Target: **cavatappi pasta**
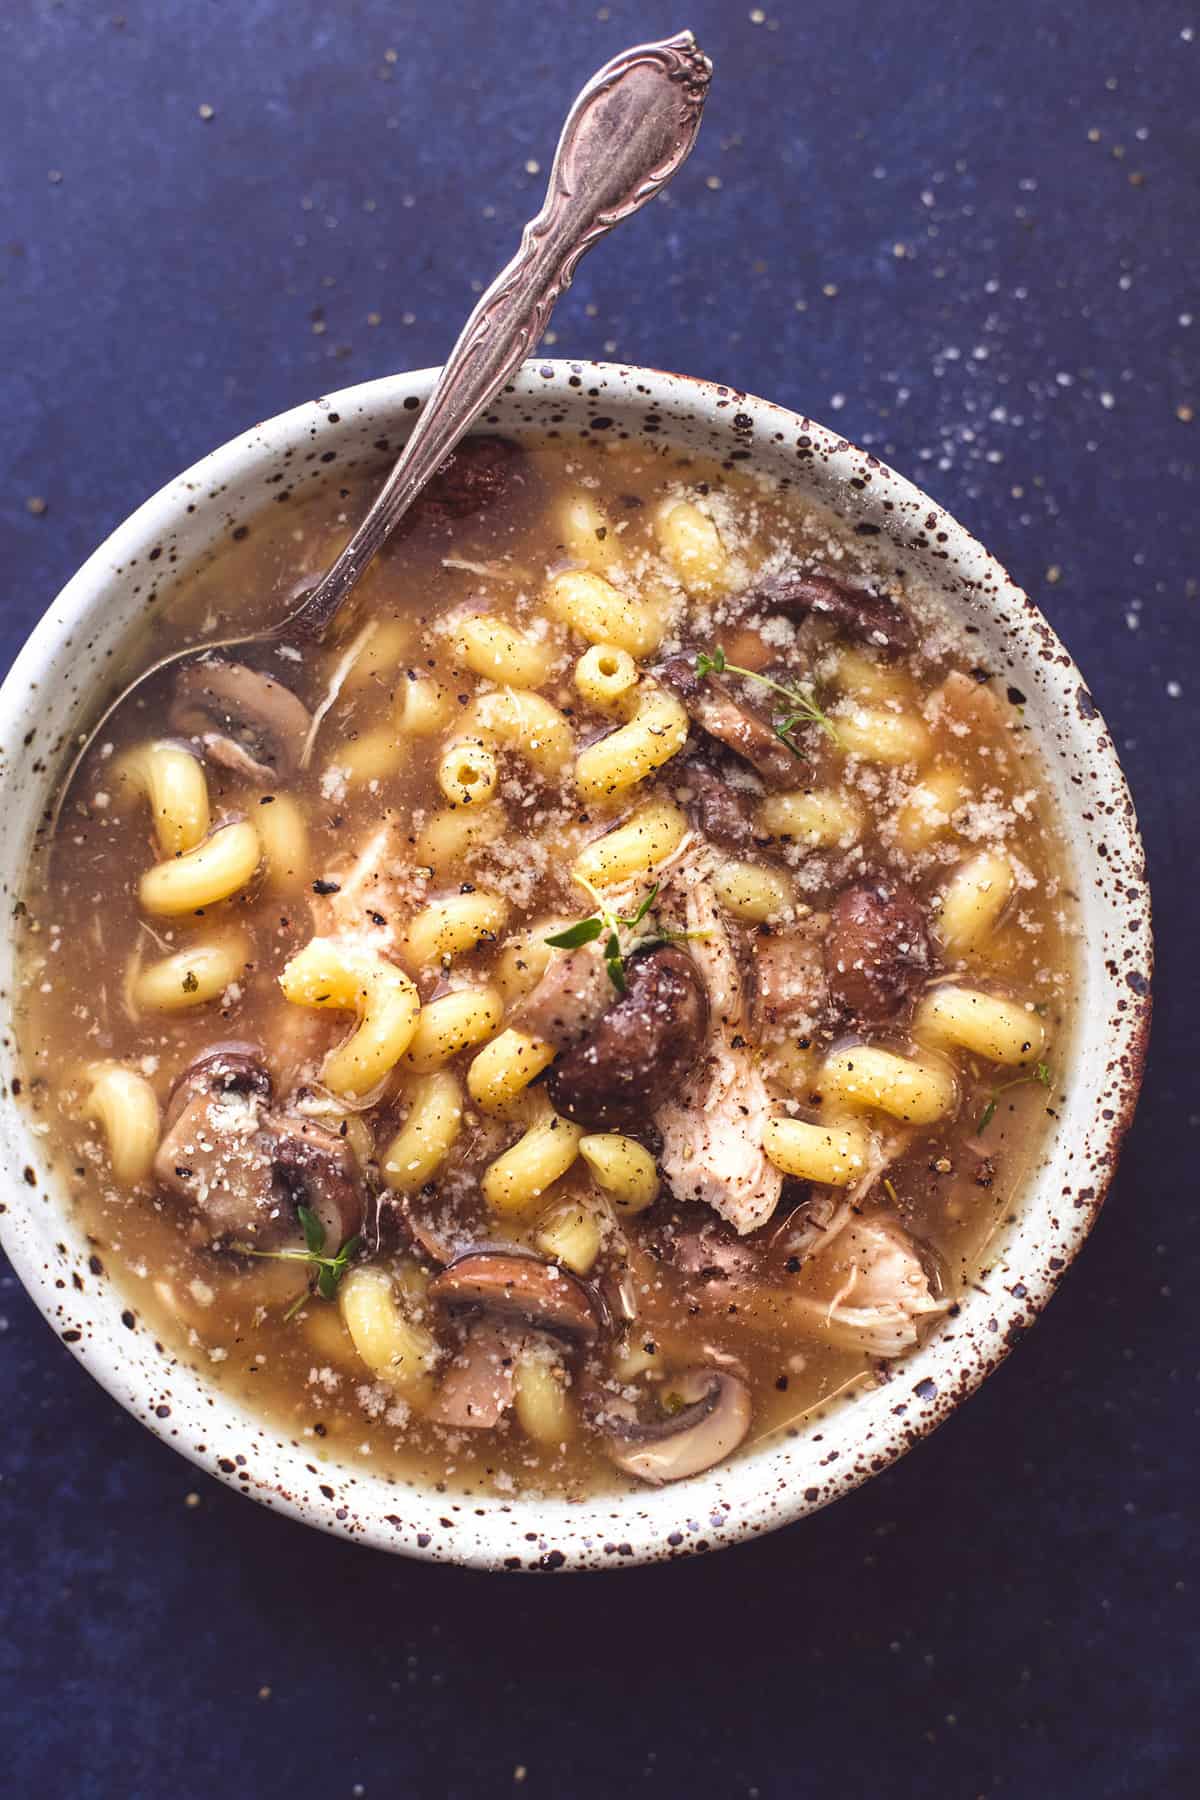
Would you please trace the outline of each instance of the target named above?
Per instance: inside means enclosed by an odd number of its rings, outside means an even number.
[[[687,1475],[866,1381],[932,1330],[987,1262],[1035,1161],[1066,1063],[1073,971],[1071,878],[1018,693],[990,674],[933,593],[816,507],[730,469],[598,437],[593,442],[472,440],[365,582],[346,624],[324,648],[280,646],[249,667],[207,658],[110,725],[22,899],[21,1084],[132,1317],[327,1456],[478,1493],[565,1492]],[[154,650],[277,617],[300,572],[321,566],[374,489],[357,471],[333,489],[244,522],[225,556],[182,580]]]

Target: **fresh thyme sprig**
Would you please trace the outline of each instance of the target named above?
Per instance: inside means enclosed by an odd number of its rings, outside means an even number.
[[[633,951],[657,944],[684,940],[696,934],[659,929],[639,933],[630,941],[622,943],[622,933],[635,933],[649,913],[660,890],[660,883],[656,882],[645,895],[632,915],[620,915],[608,908],[594,886],[585,877],[575,876],[577,881],[594,901],[596,911],[561,931],[545,938],[545,943],[557,948],[574,949],[604,937],[603,955],[607,973],[614,987],[623,995],[627,990],[625,960]]]
[[[759,684],[784,698],[792,710],[773,719],[772,728],[775,734],[798,759],[805,760],[804,752],[792,736],[798,725],[817,724],[835,745],[840,742],[834,723],[820,707],[810,693],[802,689],[787,687],[757,672],[727,661],[723,648],[718,646],[714,652],[699,652],[696,659],[695,673],[702,680],[711,674],[732,673]]]
[[[981,1133],[990,1125],[997,1109],[999,1099],[1004,1093],[1021,1086],[1036,1083],[1049,1090],[1053,1087],[1053,1081],[1050,1070],[1047,1064],[1040,1062],[1035,1065],[1035,1071],[1031,1074],[1022,1075],[993,1089],[990,1098],[979,1119],[976,1132]]]
[[[305,1248],[286,1248],[275,1251],[264,1251],[244,1243],[234,1243],[233,1248],[243,1254],[262,1259],[301,1262],[317,1269],[315,1280],[290,1306],[284,1316],[284,1322],[289,1322],[314,1293],[326,1300],[333,1301],[350,1259],[362,1240],[358,1233],[346,1240],[333,1256],[325,1256],[326,1234],[325,1227],[311,1208],[300,1204],[296,1210],[304,1234]]]

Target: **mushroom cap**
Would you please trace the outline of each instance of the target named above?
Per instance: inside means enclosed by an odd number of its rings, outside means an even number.
[[[295,1204],[307,1206],[317,1217],[326,1231],[326,1248],[333,1250],[363,1230],[364,1200],[362,1184],[350,1149],[342,1137],[313,1121],[294,1114],[271,1115],[264,1119],[262,1133],[274,1166]]]
[[[563,1268],[534,1255],[514,1250],[474,1249],[457,1256],[429,1285],[429,1298],[446,1307],[477,1307],[498,1317],[519,1320],[533,1327],[590,1347],[608,1322],[603,1301],[588,1285]]]
[[[796,620],[812,616],[828,620],[841,635],[869,644],[889,658],[913,649],[916,637],[911,621],[902,607],[886,593],[876,593],[832,576],[796,570],[775,575],[749,590],[741,597],[742,611],[749,616],[777,613]]]
[[[510,1017],[514,1027],[550,1042],[558,1051],[570,1049],[590,1032],[607,1007],[613,991],[604,963],[595,945],[589,944],[570,950],[554,950],[545,972],[532,990],[512,1007]]]
[[[189,1108],[196,1108],[195,1123],[214,1144],[230,1129],[217,1102],[222,1095],[240,1095],[262,1103],[249,1121],[249,1130],[236,1130],[228,1154],[228,1173],[219,1184],[224,1201],[218,1221],[213,1208],[198,1207],[199,1236],[214,1241],[235,1231],[263,1239],[292,1235],[297,1227],[293,1209],[277,1204],[282,1190],[294,1204],[308,1205],[324,1225],[327,1243],[335,1248],[362,1229],[364,1205],[362,1183],[346,1142],[335,1133],[300,1115],[270,1113],[272,1083],[262,1047],[247,1041],[229,1040],[210,1045],[190,1062],[175,1081],[165,1112],[156,1171],[160,1184],[184,1199],[190,1198],[174,1170],[176,1128],[188,1130]],[[274,1211],[262,1217],[272,1187],[278,1199]],[[246,1211],[240,1217],[233,1202],[240,1185]]]
[[[257,781],[269,782],[295,773],[311,722],[310,712],[291,690],[269,675],[239,663],[208,659],[187,666],[178,674],[170,716],[172,728],[202,739],[207,752],[218,762]]]
[[[719,769],[697,754],[680,764],[678,774],[683,784],[689,818],[705,838],[723,848],[744,854],[760,849],[768,840],[755,826],[751,810],[755,796],[732,783],[727,769]]]
[[[893,1016],[903,1009],[928,975],[934,959],[924,909],[912,890],[902,881],[887,877],[855,883],[841,892],[833,908],[823,949],[829,997],[843,1014],[874,1024]]]
[[[445,1373],[437,1394],[426,1415],[432,1422],[457,1429],[494,1429],[515,1399],[516,1350],[521,1340],[519,1333],[509,1333],[486,1319],[477,1320],[467,1332],[462,1347]]]
[[[267,1103],[271,1099],[272,1083],[265,1055],[261,1047],[250,1041],[230,1039],[212,1044],[196,1055],[177,1076],[169,1095],[163,1121],[162,1136],[169,1132],[192,1098],[203,1092],[232,1092],[254,1093]]]
[[[480,434],[463,439],[439,467],[421,495],[418,504],[422,516],[446,519],[466,517],[493,504],[527,465],[519,444],[496,434]]]
[[[699,677],[694,654],[681,653],[667,659],[656,671],[659,680],[679,698],[690,717],[704,733],[728,747],[755,769],[772,786],[795,785],[797,761],[771,724],[736,699],[729,686],[717,676]]]
[[[626,968],[626,989],[601,1015],[585,1038],[563,1054],[550,1070],[546,1086],[556,1111],[592,1130],[643,1130],[655,1108],[675,1092],[703,1052],[710,1005],[694,959],[677,945],[661,944],[630,956]]]
[[[608,1455],[619,1468],[655,1486],[697,1474],[722,1461],[743,1441],[751,1422],[751,1402],[748,1384],[732,1373],[709,1367],[689,1370],[671,1382],[671,1388],[685,1403],[671,1416],[648,1424],[635,1420],[610,1427],[604,1444]]]

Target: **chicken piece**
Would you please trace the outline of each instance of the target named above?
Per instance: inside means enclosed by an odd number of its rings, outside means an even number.
[[[656,1241],[656,1253],[661,1259],[661,1268],[682,1274],[689,1313],[696,1309],[714,1310],[721,1315],[764,1284],[759,1262],[762,1246],[750,1246],[731,1234],[722,1222],[706,1219],[703,1224],[689,1226],[683,1223],[663,1231]]]
[[[820,1254],[836,1284],[831,1300],[821,1300],[804,1296],[794,1299],[793,1309],[810,1317],[833,1343],[887,1359],[896,1357],[917,1345],[921,1321],[947,1312],[951,1302],[935,1293],[933,1280],[915,1242],[896,1222],[882,1217],[850,1218]]]
[[[709,1028],[704,1050],[679,1087],[677,1097],[663,1104],[654,1116],[662,1138],[661,1168],[677,1199],[704,1201],[744,1235],[762,1225],[773,1213],[781,1195],[783,1177],[762,1152],[762,1135],[773,1105],[746,1035],[747,1013],[741,976],[727,929],[709,883],[697,869],[686,890],[686,929],[693,934],[689,948],[709,994]]]
[[[985,679],[979,682],[958,670],[953,670],[931,694],[927,708],[927,716],[935,725],[947,724],[952,734],[960,738],[994,738],[1009,725],[1002,702]]]
[[[298,1089],[317,1081],[320,1069],[327,1055],[345,1033],[345,1019],[327,1010],[297,1006],[284,1001],[280,995],[280,1003],[272,1009],[264,1026],[264,1040],[271,1045],[271,1064],[276,1090],[282,1095],[294,1094]]]
[[[387,954],[394,950],[400,933],[402,906],[399,883],[391,867],[397,856],[391,824],[385,823],[375,831],[346,871],[331,870],[314,884],[313,916],[316,936],[350,936],[365,947]]]

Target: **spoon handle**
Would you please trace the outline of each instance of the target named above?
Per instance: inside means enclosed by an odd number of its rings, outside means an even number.
[[[682,165],[694,145],[712,70],[687,30],[671,38],[627,50],[600,69],[580,92],[564,124],[541,212],[525,226],[518,252],[479,300],[441,372],[438,381],[381,493],[332,567],[284,626],[319,639],[383,542],[438,467],[540,341],[558,297],[570,283],[580,258],[597,240],[653,197]]]

